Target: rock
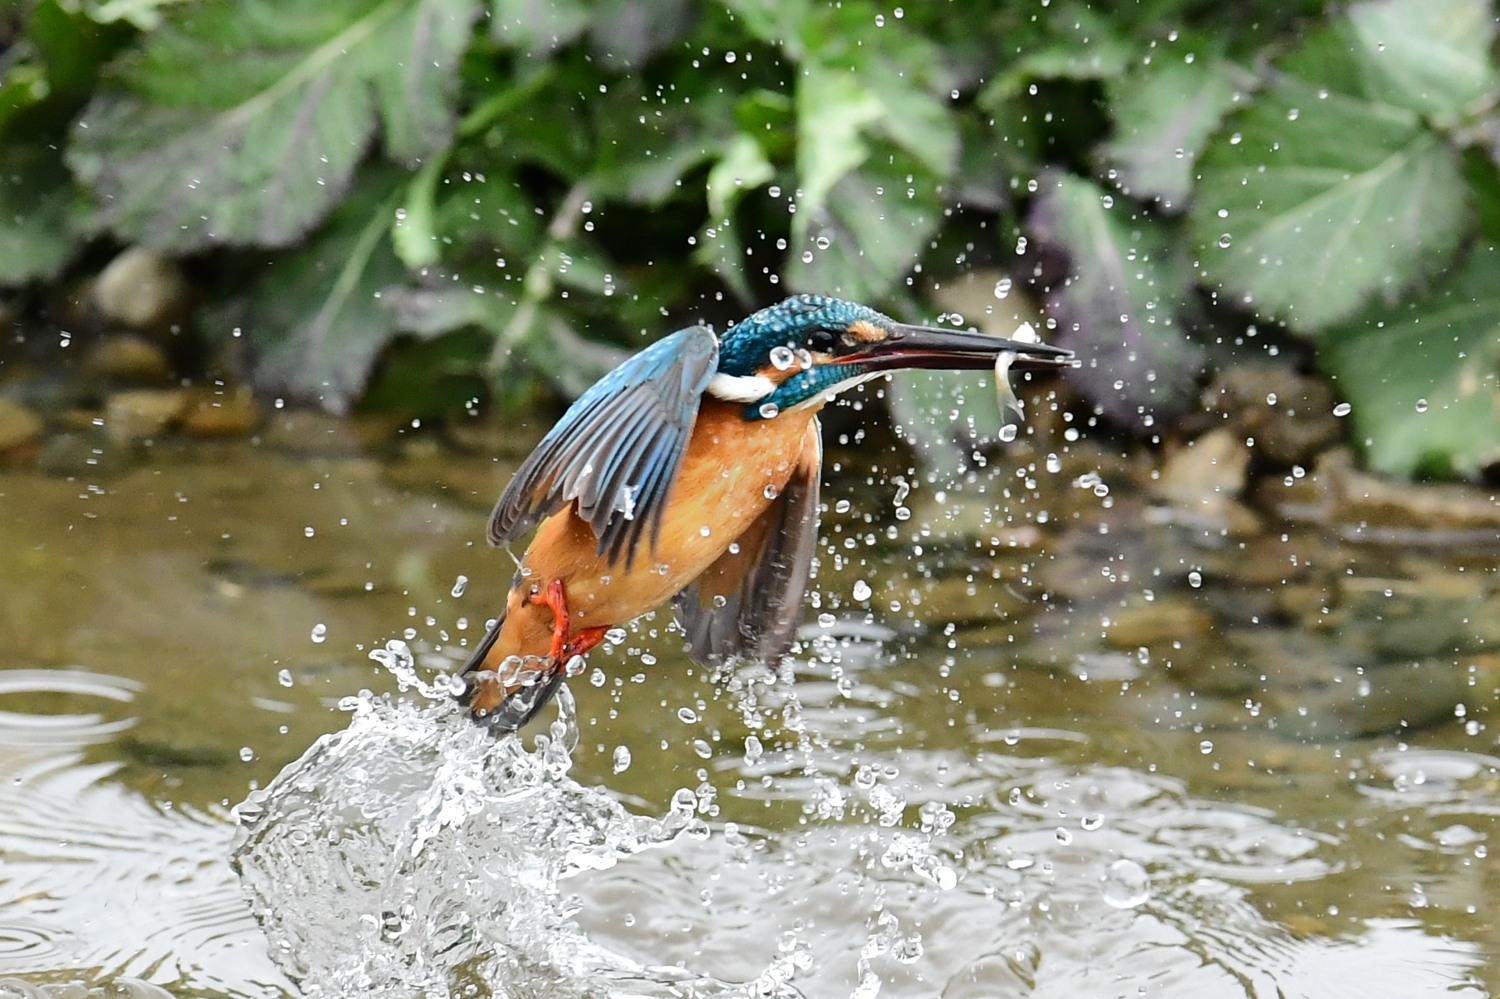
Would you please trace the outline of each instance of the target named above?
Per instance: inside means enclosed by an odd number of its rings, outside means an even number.
[[[1131,651],[1146,647],[1154,652],[1171,647],[1174,642],[1185,644],[1206,638],[1214,631],[1214,619],[1208,611],[1192,602],[1166,597],[1159,597],[1153,601],[1134,602],[1112,613],[1104,640],[1111,648]]]
[[[155,436],[178,421],[191,402],[191,393],[182,389],[140,389],[118,392],[110,396],[106,402],[104,420],[105,433],[112,442],[123,443],[138,441]]]
[[[12,456],[20,452],[29,452],[41,439],[45,425],[42,418],[26,406],[8,399],[0,398],[0,456]]]
[[[229,389],[204,389],[193,392],[191,402],[182,418],[181,432],[194,437],[235,437],[248,435],[254,431],[260,419],[260,408],[249,388],[241,386]]]
[[[138,330],[166,330],[183,317],[188,307],[188,286],[175,263],[145,247],[130,247],[114,258],[97,277],[93,287],[93,300],[103,317]]]
[[[1346,533],[1353,538],[1394,541],[1409,535],[1431,539],[1444,533],[1454,542],[1469,540],[1492,542],[1500,535],[1500,491],[1454,484],[1418,484],[1385,479],[1356,469],[1352,454],[1341,448],[1326,453],[1317,460],[1312,474],[1275,480],[1263,479],[1257,486],[1256,499],[1288,519],[1343,525]]]
[[[1314,457],[1343,438],[1343,426],[1332,412],[1335,402],[1329,387],[1319,378],[1304,376],[1283,366],[1246,364],[1224,370],[1203,393],[1202,404],[1214,427],[1223,429],[1240,442],[1253,440],[1253,453],[1259,464],[1284,468],[1310,464]]]
[[[162,384],[172,377],[173,368],[165,353],[159,346],[140,336],[132,334],[113,334],[105,337],[90,350],[84,363],[86,373],[96,379],[137,384]]]
[[[1179,519],[1192,523],[1207,525],[1235,535],[1255,534],[1260,528],[1259,518],[1237,500],[1245,488],[1251,456],[1249,448],[1231,430],[1220,428],[1208,432],[1177,451],[1167,458],[1150,490],[1154,496],[1171,504]]]

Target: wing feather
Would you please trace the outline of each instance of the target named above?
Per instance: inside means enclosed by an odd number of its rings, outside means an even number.
[[[598,551],[614,563],[622,553],[632,557],[645,526],[651,526],[654,545],[668,494],[675,483],[704,391],[717,366],[718,341],[708,327],[696,326],[676,332],[628,359],[583,394],[522,464],[492,511],[488,533],[491,544],[508,546],[545,518],[573,502],[598,539]]]
[[[805,436],[797,468],[778,497],[739,539],[738,551],[726,552],[701,577],[675,597],[678,618],[686,634],[690,655],[701,664],[717,666],[732,659],[775,660],[790,647],[796,630],[816,548],[821,466],[821,444],[817,419],[813,419]]]

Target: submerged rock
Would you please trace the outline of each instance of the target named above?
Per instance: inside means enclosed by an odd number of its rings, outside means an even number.
[[[107,436],[116,443],[134,442],[155,436],[176,423],[181,417],[191,400],[190,392],[180,389],[143,389],[118,392],[109,397],[105,405],[104,425]]]

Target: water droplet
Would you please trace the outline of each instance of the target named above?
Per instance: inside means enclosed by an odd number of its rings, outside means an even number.
[[[1217,245],[1221,248],[1226,249],[1230,247],[1232,243],[1232,236],[1228,233],[1222,233],[1217,240]]]
[[[1348,415],[1352,410],[1351,404],[1344,402],[1336,405],[1331,412],[1337,417],[1343,417]]]
[[[775,403],[767,402],[760,405],[758,412],[762,419],[771,419],[776,417],[779,413],[779,408]]]
[[[1210,740],[1205,739],[1200,742],[1199,747],[1200,753],[1204,755],[1211,755],[1214,749],[1214,743]]]
[[[250,746],[242,746],[239,751],[238,755],[242,761],[247,763],[252,762],[255,758],[255,752]]]
[[[1150,877],[1142,866],[1133,860],[1121,859],[1109,865],[1102,879],[1102,894],[1106,903],[1115,908],[1125,909],[1137,907],[1150,899]]]
[[[310,638],[315,643],[321,644],[326,640],[327,630],[326,624],[320,622],[315,624],[311,630]]]
[[[450,593],[452,597],[457,598],[462,597],[469,581],[467,575],[459,574],[456,579]]]
[[[1013,286],[1013,282],[1008,276],[997,281],[994,287],[994,298],[1003,300],[1009,296]]]
[[[999,435],[1000,441],[1008,443],[1013,442],[1017,439],[1018,433],[1018,425],[1013,423],[1004,425],[1000,428]]]
[[[1102,827],[1103,821],[1103,816],[1097,813],[1093,813],[1085,816],[1080,820],[1080,827],[1085,831],[1095,831]]]
[[[774,484],[767,484],[763,490],[763,494],[767,500],[774,500],[780,492]]]
[[[770,350],[769,359],[773,367],[779,370],[786,370],[792,367],[796,360],[795,352],[789,346],[779,345]]]
[[[305,537],[310,538],[315,537],[315,529],[311,526],[305,526],[303,532]]]
[[[278,673],[277,678],[280,685],[284,687],[289,687],[293,686],[294,680],[290,670],[283,668]]]
[[[1424,398],[1416,401],[1415,410],[1419,414],[1427,412],[1429,408],[1429,402]]]
[[[852,591],[852,596],[855,601],[864,601],[869,600],[873,593],[872,588],[865,580],[861,579],[855,582]]]
[[[1201,588],[1203,580],[1201,572],[1195,569],[1190,571],[1187,575],[1188,584],[1193,588]]]
[[[626,770],[630,767],[632,760],[632,755],[630,749],[622,744],[614,748],[612,769],[613,773],[618,774]]]
[[[697,722],[699,718],[698,714],[694,709],[685,706],[678,709],[677,716],[680,721],[686,724],[692,724]]]

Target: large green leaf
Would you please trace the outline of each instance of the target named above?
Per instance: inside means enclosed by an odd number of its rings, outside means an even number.
[[[13,142],[0,147],[0,286],[23,284],[33,280],[53,278],[69,261],[82,243],[76,231],[77,197],[56,149],[40,142]]]
[[[1192,186],[1197,158],[1211,135],[1236,101],[1253,86],[1253,76],[1229,63],[1216,58],[1160,58],[1108,84],[1110,114],[1114,121],[1114,135],[1101,149],[1106,160],[1116,167],[1121,190],[1135,197],[1156,199],[1165,210],[1182,209]]]
[[[1408,91],[1403,101],[1392,95],[1401,81],[1424,86],[1410,74],[1387,72],[1376,90],[1362,66],[1383,59],[1378,43],[1341,22],[1312,35],[1284,62],[1284,72],[1216,137],[1200,161],[1201,178],[1190,215],[1192,237],[1204,276],[1234,299],[1310,334],[1349,318],[1376,299],[1391,302],[1448,264],[1471,226],[1459,153],[1411,107],[1433,99],[1431,88]]]
[[[798,146],[797,151],[797,170],[801,192],[798,211],[813,213],[821,212],[829,193],[847,174],[861,165],[870,153],[862,134],[866,127],[880,118],[886,107],[856,74],[846,69],[831,69],[813,65],[805,68],[796,92]]]
[[[1349,50],[1359,59],[1365,91],[1370,97],[1426,114],[1450,117],[1494,90],[1498,82],[1490,54],[1496,35],[1495,12],[1490,0],[1376,0],[1351,6],[1348,17]]]
[[[257,285],[243,326],[258,355],[253,377],[260,388],[299,400],[316,401],[333,412],[346,412],[358,396],[379,352],[398,331],[395,315],[380,297],[406,277],[390,243],[390,218],[398,198],[396,179],[384,171],[359,183],[326,224],[303,247],[274,261]]]
[[[1319,85],[1289,78],[1272,85],[1210,148],[1201,162],[1201,181],[1189,219],[1204,274],[1242,302],[1311,334],[1350,316],[1378,296],[1389,302],[1448,263],[1465,234],[1468,213],[1458,154],[1411,112],[1321,91]]]
[[[1194,402],[1194,382],[1203,362],[1201,349],[1188,340],[1175,312],[1187,293],[1187,280],[1168,258],[1169,237],[1161,222],[1087,181],[1066,174],[1047,177],[1026,224],[1044,251],[1062,256],[1069,276],[1047,290],[1048,315],[1059,321],[1059,331],[1051,339],[1078,352],[1082,366],[1069,377],[1090,400],[1117,421],[1144,429],[1158,425],[1161,418],[1182,411]]]
[[[1392,310],[1378,309],[1346,327],[1329,332],[1320,359],[1352,406],[1351,419],[1371,467],[1393,474],[1471,475],[1500,462],[1500,285],[1494,278],[1500,267],[1500,247],[1486,242],[1473,248],[1463,265],[1431,293]]]
[[[830,191],[824,206],[817,211],[799,210],[793,217],[791,252],[782,271],[792,290],[831,294],[859,301],[874,301],[886,296],[898,280],[918,262],[942,215],[935,183],[909,159],[889,152],[874,156],[860,171],[849,174]]]
[[[457,72],[478,0],[243,0],[191,6],[114,65],[114,84],[103,89],[80,118],[67,158],[76,175],[98,195],[97,222],[125,237],[169,249],[192,250],[215,244],[290,245],[316,225],[340,198],[379,123],[390,155],[403,162],[413,163],[444,148],[452,135]]]

